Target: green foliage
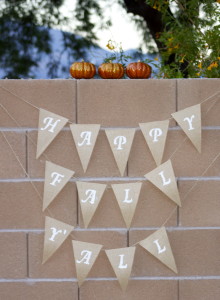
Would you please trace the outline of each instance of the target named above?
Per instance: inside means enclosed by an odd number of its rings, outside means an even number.
[[[219,38],[220,34],[219,30],[220,6],[219,1],[209,0],[204,1],[192,0],[146,0],[147,5],[160,12],[162,16],[163,29],[156,34],[156,38],[161,46],[158,50],[161,58],[157,74],[154,76],[161,78],[184,78],[188,77],[192,78],[203,77],[213,78],[214,77],[220,77],[220,59],[220,42]],[[95,27],[92,21],[93,14],[99,18],[100,29],[105,23],[108,27],[108,18],[101,5],[104,1],[106,5],[110,6],[115,2],[117,2],[126,9],[125,3],[130,1],[116,0],[101,1],[91,0],[78,0],[76,17],[80,22],[81,25],[76,28],[81,32],[86,33],[86,37],[92,41],[96,40]],[[150,52],[155,54],[155,44],[148,28],[146,25],[146,21],[149,16],[143,17],[140,9],[138,14],[131,16],[136,23],[138,31],[143,33],[143,44],[146,43]],[[104,60],[107,61],[111,60],[119,62],[125,65],[129,57],[125,57],[122,47],[118,46],[112,49],[112,55]],[[142,1],[131,1],[135,7],[143,5]]]
[[[97,41],[97,37],[95,32],[97,28],[95,23],[101,24],[99,29],[100,29],[104,27],[104,22],[100,20],[102,19],[104,14],[102,9],[99,3],[95,0],[77,0],[77,2],[75,12],[75,17],[78,22],[76,27],[75,30],[78,34],[86,34],[87,41],[88,40],[92,42],[96,42]],[[99,18],[99,22],[94,22],[94,16],[96,16],[96,18]],[[109,19],[108,22],[106,20],[107,26],[111,24]]]
[[[112,54],[104,59],[104,63],[113,62],[121,63],[125,69],[126,65],[126,64],[129,59],[132,59],[132,57],[124,54],[124,51],[121,44],[117,44],[115,41],[109,40],[107,45],[106,45],[108,49],[112,51]]]
[[[44,54],[48,54],[50,59],[47,65],[48,77],[51,78],[57,77],[57,72],[60,67],[60,57],[55,56],[52,50],[51,39],[49,29],[61,24],[63,25],[67,23],[68,19],[61,14],[60,8],[64,1],[65,0],[0,0],[0,68],[4,70],[7,78],[34,78],[35,76],[34,68],[38,66],[38,63]],[[69,65],[71,65],[74,59],[84,58],[86,54],[84,48],[93,45],[85,39],[79,39],[73,34],[63,32],[63,46],[69,58]],[[69,74],[68,66],[64,66],[66,73]],[[62,56],[63,52],[59,54]]]
[[[168,1],[158,0],[150,0],[146,2],[157,10],[161,11],[164,24],[164,31],[159,33],[158,34],[158,40],[164,45],[162,49],[160,49],[161,61],[161,67],[158,74],[159,77],[170,78],[177,78],[188,77],[192,78],[205,77],[211,78],[220,77],[220,6],[218,2],[207,0],[208,1],[188,0],[172,0]],[[173,14],[170,10],[173,9]]]
[[[111,17],[107,12],[115,2],[136,15],[130,15],[135,22],[139,31],[143,33],[143,45],[147,43],[150,54],[156,51],[155,41],[159,45],[157,50],[160,56],[160,63],[156,77],[162,78],[205,77],[211,78],[220,76],[220,1],[210,0],[203,1],[195,0],[107,0],[77,0],[76,6],[69,9],[73,12],[71,20],[74,24],[74,34],[63,33],[63,45],[69,59],[69,65],[78,58],[86,58],[85,48],[89,48],[97,42],[97,30],[111,27]],[[7,78],[23,78],[34,77],[34,69],[44,54],[49,55],[50,60],[47,66],[49,78],[56,77],[63,52],[58,58],[52,51],[51,38],[48,28],[54,28],[54,26],[68,25],[70,20],[61,13],[61,6],[65,0],[0,0],[0,68],[4,70]],[[162,29],[151,36],[152,29],[147,27],[147,21],[150,16],[148,8],[153,9],[162,17]],[[111,57],[105,59],[119,62],[125,65],[130,57],[126,57],[120,45],[117,50],[113,49]],[[75,34],[79,34],[86,38],[79,39]],[[64,70],[68,73],[67,66],[63,66]],[[156,62],[151,61],[152,66]]]

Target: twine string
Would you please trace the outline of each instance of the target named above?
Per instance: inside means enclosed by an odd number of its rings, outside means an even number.
[[[4,87],[0,85],[0,88],[14,96],[16,98],[17,98],[23,102],[34,108],[39,110],[39,108],[33,104],[25,100],[21,97],[11,91]]]
[[[220,153],[217,154],[217,155],[203,172],[199,177],[201,177],[205,175],[205,174],[215,162],[218,158],[220,155]],[[172,216],[176,211],[178,206],[176,206],[171,212],[168,217],[165,221],[161,226],[161,227],[165,226],[165,224],[169,221]],[[198,181],[193,184],[193,185],[184,196],[182,200],[185,200],[186,198],[193,189],[197,186],[198,182]],[[187,139],[187,136],[186,136],[182,143],[177,147],[170,157],[171,158],[177,151],[185,143]],[[209,108],[207,110],[205,114],[205,117],[211,109],[217,102],[217,99],[215,102],[211,104]],[[209,97],[200,103],[202,104],[206,102],[212,98],[214,97],[212,96]],[[216,93],[213,95],[219,94],[219,93],[220,92]]]
[[[1,130],[1,133],[17,161],[24,172],[29,179],[32,186],[42,203],[42,198],[38,190],[34,184],[26,170],[23,166],[22,163],[17,155],[9,141],[3,132]],[[40,109],[36,106],[23,99],[7,89],[1,86],[0,87],[4,90],[5,90],[19,99],[35,108],[39,110]],[[0,102],[1,109],[2,108],[15,123],[18,127],[21,127],[19,123],[17,121]],[[219,152],[209,165],[203,172],[200,176],[201,177],[204,175],[220,156]],[[176,206],[171,212],[168,217],[165,221],[160,227],[163,227],[169,220],[178,207]],[[186,192],[186,193],[183,198],[183,200],[186,199],[186,198],[195,187],[197,185],[198,181]],[[206,102],[214,97],[220,93],[219,91],[214,94],[203,100],[200,104],[202,104]],[[187,140],[187,136],[178,148],[177,147],[170,157],[170,158],[176,153],[179,148]],[[216,100],[209,108],[206,112],[206,115],[210,110],[217,102]],[[36,146],[36,142],[35,144],[30,137],[25,133],[28,139]],[[53,217],[48,208],[47,209],[47,210],[50,216]],[[132,245],[133,246],[137,245],[140,241]],[[47,158],[45,159],[48,159],[46,155],[42,154]],[[169,118],[172,119],[173,117]],[[72,233],[71,236],[73,236]],[[75,178],[78,179],[80,178]],[[142,181],[144,180],[139,180]]]
[[[13,154],[18,163],[24,172],[26,176],[30,179],[29,175],[26,171],[21,162],[19,158],[15,152],[12,146],[7,138],[4,133],[4,132],[1,131],[1,133],[6,142]],[[42,201],[42,198],[39,192],[33,183],[33,181],[30,181],[30,182],[32,185],[40,200]]]
[[[38,107],[31,103],[14,93],[8,89],[0,85],[0,88],[9,93],[21,101],[36,109],[40,110],[41,108]],[[220,95],[220,90],[218,91],[212,95],[204,99],[200,104],[202,104],[214,97],[218,95],[219,93]],[[68,120],[68,123],[72,124],[74,123]],[[167,120],[169,120],[173,119],[173,117],[171,117]]]

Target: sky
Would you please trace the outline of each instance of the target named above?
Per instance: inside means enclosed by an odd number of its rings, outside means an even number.
[[[134,49],[140,48],[141,41],[141,37],[136,30],[134,22],[132,22],[125,10],[119,5],[116,3],[108,8],[108,14],[110,13],[112,17],[112,27],[106,30],[98,31],[99,45],[100,46],[105,49],[107,44],[110,39],[114,41],[122,46],[123,50]],[[66,15],[72,16],[71,11],[70,13],[71,8],[75,6],[76,0],[65,0],[64,5],[62,8],[62,12]],[[67,30],[70,28],[61,28]],[[72,24],[74,27],[74,22]]]

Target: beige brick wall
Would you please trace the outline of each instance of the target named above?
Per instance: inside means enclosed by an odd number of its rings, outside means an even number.
[[[220,79],[162,80],[0,80],[0,102],[8,112],[0,108],[0,131],[6,136],[24,169],[19,164],[1,133],[0,136],[0,199],[1,203],[0,218],[0,300],[7,300],[51,300],[126,300],[219,300],[220,296],[220,158],[209,166],[220,151],[220,100],[216,97],[202,105],[202,154],[198,153],[173,120],[171,120],[163,162],[171,157],[183,205],[173,213],[166,226],[179,273],[175,274],[150,255],[142,247],[137,246],[133,269],[126,293],[122,292],[103,250],[86,282],[78,289],[72,251],[71,238],[67,239],[61,247],[47,263],[41,264],[42,258],[45,214],[51,216],[76,227],[73,233],[74,238],[82,241],[103,244],[105,249],[126,247],[139,241],[160,227],[174,209],[176,205],[144,179],[144,175],[156,167],[139,128],[137,123],[168,119],[173,112],[201,102],[219,90]],[[84,230],[81,214],[77,202],[76,178],[72,179],[43,214],[42,203],[32,185],[43,195],[44,168],[46,159],[75,171],[75,177],[108,184],[118,182],[121,178],[103,130],[110,127],[131,127],[136,129],[134,141],[123,181],[143,180],[143,185],[131,229],[126,229],[112,190],[108,188],[88,229]],[[102,126],[87,172],[83,172],[70,130],[66,127],[52,143],[39,160],[35,160],[38,119],[38,110],[21,100],[22,99],[35,106],[40,107],[68,118],[71,122],[84,124],[97,123]],[[185,196],[194,184],[195,188]]]

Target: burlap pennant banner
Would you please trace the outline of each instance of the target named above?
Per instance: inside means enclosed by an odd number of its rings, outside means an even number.
[[[100,125],[94,124],[85,125],[83,124],[71,124],[70,127],[76,147],[84,172],[86,172],[95,144],[100,129]]]
[[[78,281],[78,285],[80,286],[88,275],[98,256],[103,246],[98,244],[87,243],[73,240],[72,242],[74,257],[75,261],[76,271]]]
[[[142,182],[138,182],[134,183],[116,184],[112,184],[112,188],[113,190],[119,206],[127,228],[131,228],[130,227],[135,211],[139,199],[140,191],[142,186]]]
[[[71,170],[65,168],[48,161],[46,161],[45,172],[44,192],[43,199],[43,212],[55,198],[58,194],[64,187],[70,179],[74,174],[75,172]]]
[[[158,167],[152,171],[144,175],[147,179],[159,189],[167,196],[172,200],[178,205],[181,206],[181,203],[179,194],[177,186],[176,180],[171,161],[169,159],[168,161]]]
[[[45,231],[44,242],[43,259],[42,264],[44,264],[55,252],[63,243],[67,238],[74,228],[74,227],[70,225],[49,217],[47,216],[45,219]]]
[[[124,174],[126,166],[129,156],[134,137],[135,131],[135,129],[106,129],[105,132],[109,142],[112,151],[119,170],[122,177]]]
[[[80,206],[81,208],[83,219],[85,228],[87,228],[91,220],[94,215],[101,200],[104,192],[106,188],[106,184],[102,184],[89,182],[76,182],[77,186],[78,193]]]
[[[36,159],[40,158],[39,157],[46,149],[55,138],[58,134],[61,131],[68,121],[69,120],[59,115],[55,114],[43,109],[40,109],[39,112],[38,136],[37,142],[37,146]]]
[[[134,258],[136,248],[134,247],[128,247],[126,248],[122,248],[109,250],[105,250],[107,256],[110,262],[118,280],[123,291],[125,291],[128,284],[129,279],[132,269]]]
[[[161,164],[163,156],[169,125],[169,120],[166,120],[162,121],[153,122],[145,123],[140,123],[139,125],[142,132],[144,136],[146,142],[157,165],[158,166]]]
[[[167,230],[163,227],[158,230],[149,236],[145,239],[139,242],[140,245],[154,256],[169,268],[176,273],[178,273],[175,261],[170,244],[166,231]]]
[[[200,154],[201,152],[201,104],[197,104],[197,105],[192,106],[174,113],[173,112],[172,116],[177,122],[182,129],[189,138]]]

